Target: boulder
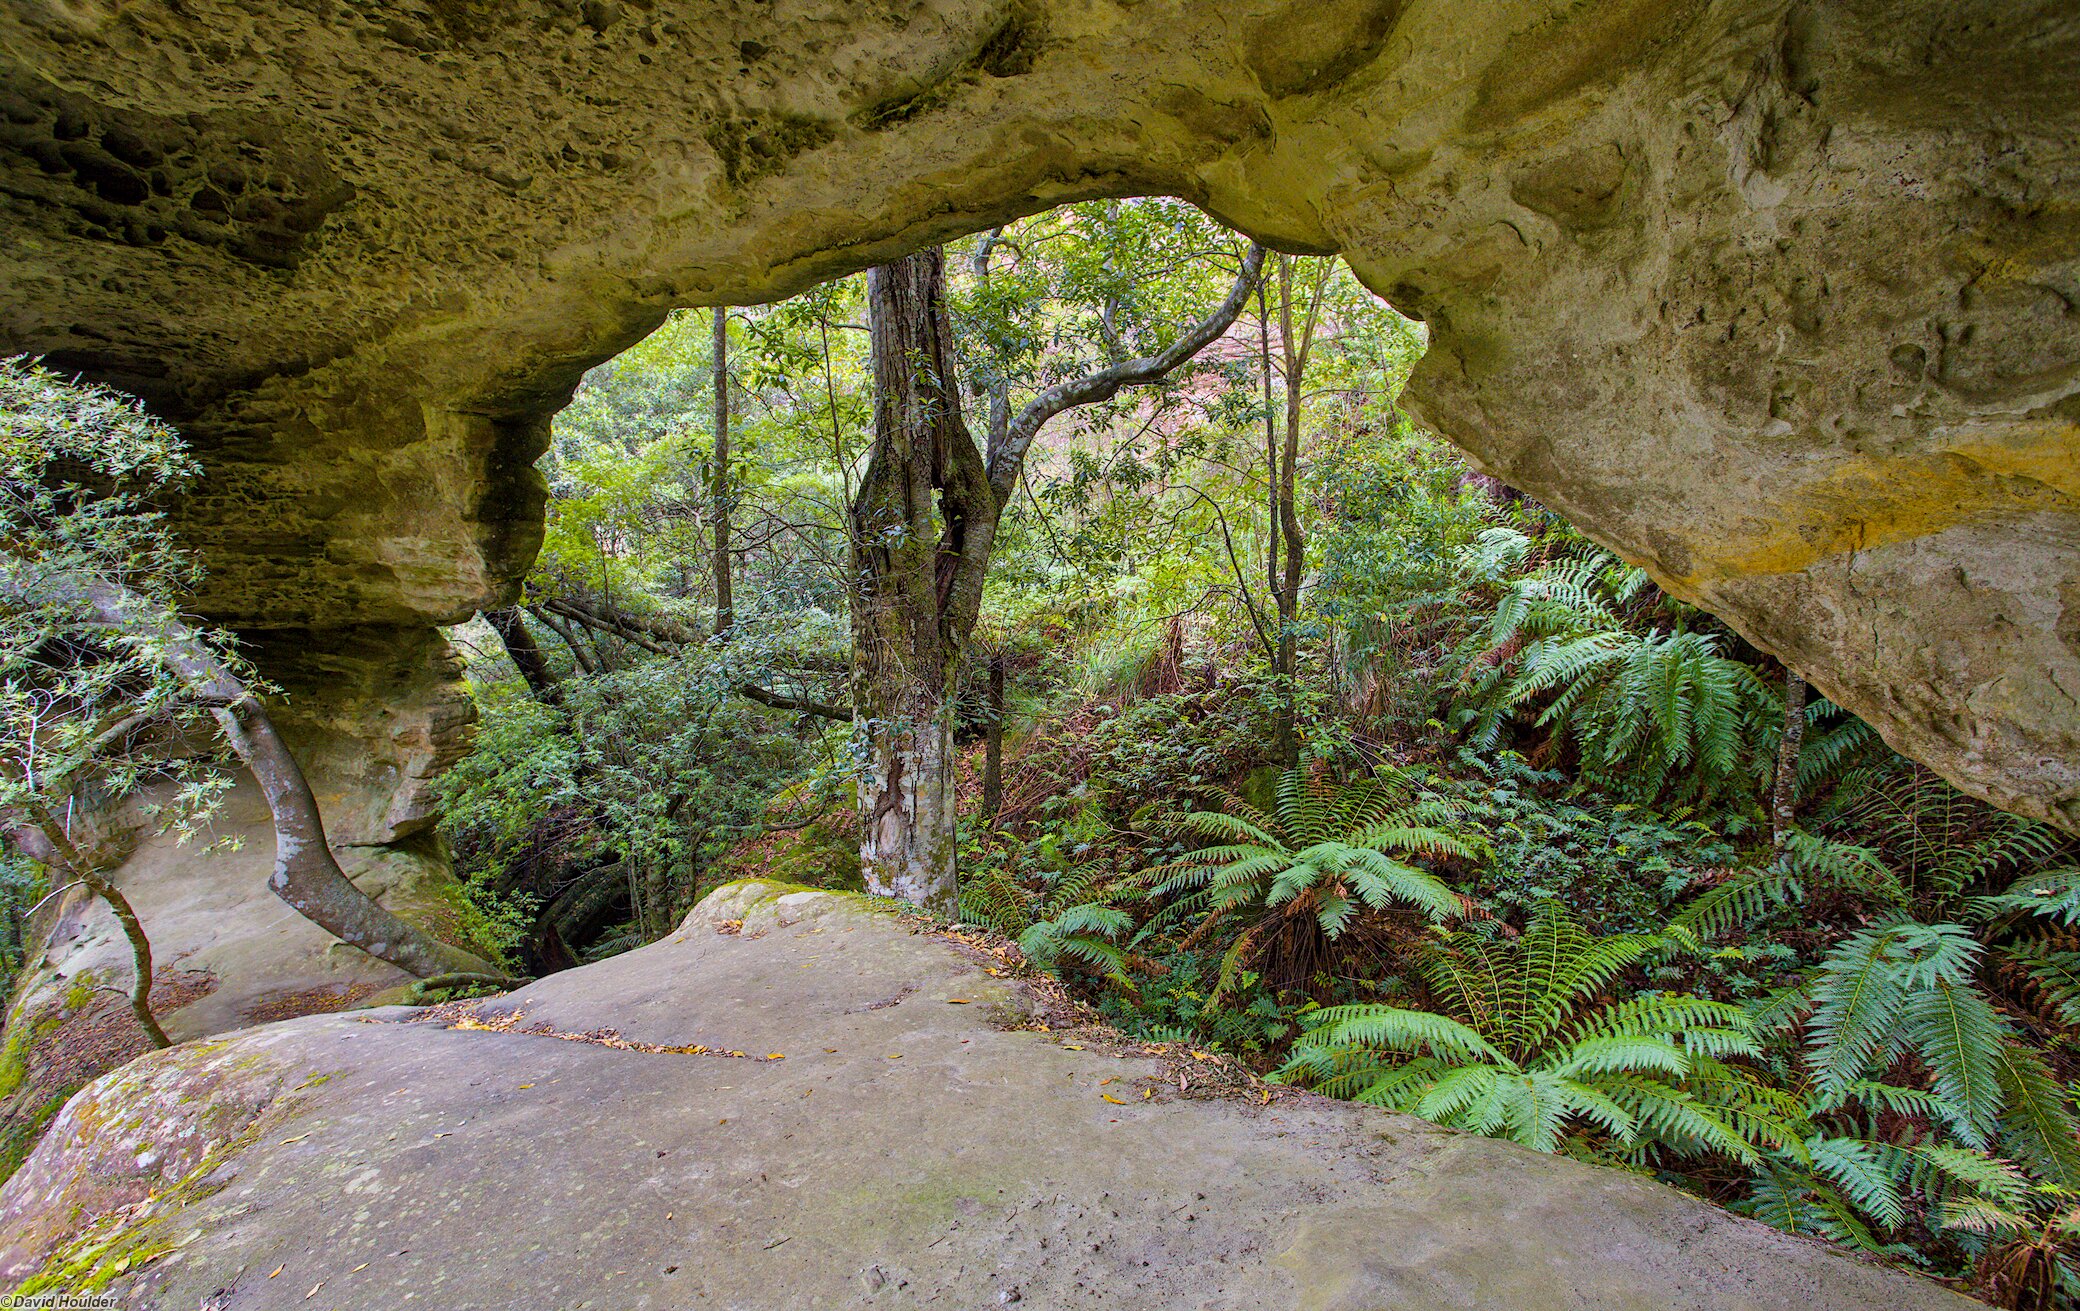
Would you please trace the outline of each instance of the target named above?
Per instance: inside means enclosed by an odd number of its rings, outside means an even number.
[[[106,1291],[137,1311],[311,1307],[366,1311],[984,1306],[1466,1311],[1729,1309],[1959,1311],[1978,1305],[1931,1282],[1763,1227],[1651,1181],[1291,1090],[1271,1090],[1190,1048],[1145,1046],[1085,1024],[985,950],[846,895],[753,881],[713,892],[669,939],[486,1002],[295,1019],[145,1057],[81,1091],[0,1196],[0,1281],[27,1291]]]

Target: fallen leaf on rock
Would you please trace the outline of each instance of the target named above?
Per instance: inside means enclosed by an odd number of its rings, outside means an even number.
[[[281,1140],[278,1145],[289,1145],[307,1139],[310,1134],[304,1133]]]
[[[785,1059],[784,1053],[773,1052],[766,1055],[765,1059],[769,1061],[776,1061]]]
[[[969,999],[963,998],[948,998],[946,1004],[964,1005],[970,1003]]]
[[[279,1275],[285,1268],[285,1264],[278,1266],[268,1274],[267,1278],[272,1279]]]
[[[1126,1105],[1128,1103],[1109,1094],[1100,1094],[1103,1101],[1117,1105]]]

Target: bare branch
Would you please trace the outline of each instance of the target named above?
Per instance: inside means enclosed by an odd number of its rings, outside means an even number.
[[[1000,502],[1007,500],[1030,447],[1044,424],[1064,410],[1109,399],[1123,388],[1159,380],[1227,331],[1239,314],[1259,276],[1266,253],[1261,245],[1252,244],[1231,290],[1218,307],[1158,355],[1133,359],[1046,389],[1025,406],[1009,424],[1001,444],[993,442],[989,455],[989,476]]]
[[[777,709],[791,710],[843,722],[850,722],[854,718],[851,710],[806,698],[792,697],[776,693],[755,684],[739,685],[738,692],[752,701]]]

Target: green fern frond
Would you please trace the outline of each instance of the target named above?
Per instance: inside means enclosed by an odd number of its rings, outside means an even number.
[[[1861,1078],[1898,1044],[1894,1026],[1906,1003],[1898,925],[1888,924],[1866,928],[1836,944],[1822,961],[1819,979],[1813,985],[1812,1049],[1810,1054],[1820,1092],[1826,1096]]]
[[[2001,1146],[2003,1153],[2027,1166],[2036,1176],[2063,1188],[2080,1188],[2080,1120],[2074,1115],[2072,1095],[2061,1085],[2035,1050],[2011,1037],[2001,1043],[1995,1055],[1994,1071],[2003,1100]]]

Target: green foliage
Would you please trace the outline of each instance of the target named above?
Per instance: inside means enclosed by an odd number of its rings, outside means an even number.
[[[1811,1015],[1807,1052],[1817,1106],[1832,1107],[1849,1101],[1857,1089],[1879,1081],[1901,1057],[1911,1055],[1930,1073],[1930,1112],[1961,1145],[1983,1151],[1996,1145],[2043,1166],[2050,1181],[2068,1186],[2080,1182],[2080,1128],[2068,1100],[1977,984],[1983,945],[1964,927],[1895,917],[1847,935],[1827,952],[1810,987]]]
[[[1820,839],[1794,829],[1783,853],[1767,864],[1734,871],[1722,881],[1690,902],[1674,920],[1674,926],[1705,939],[1736,926],[1756,923],[1774,911],[1795,909],[1823,890],[1854,896],[1869,905],[1888,908],[1906,905],[1908,894],[1892,871],[1868,849]]]
[[[1560,900],[1599,928],[1641,931],[1657,927],[1666,916],[1664,887],[1687,885],[1701,870],[1722,867],[1736,859],[1736,847],[1711,825],[1683,810],[1666,812],[1571,790],[1563,772],[1533,769],[1517,753],[1505,751],[1487,755],[1463,749],[1453,754],[1452,769],[1418,769],[1428,786],[1450,797],[1465,818],[1490,834],[1492,855],[1483,865],[1475,888],[1496,910],[1530,914],[1547,901]]]
[[[1329,1007],[1305,1017],[1307,1027],[1279,1077],[1550,1152],[1570,1133],[1591,1132],[1630,1152],[1656,1146],[1682,1156],[1717,1154],[1750,1163],[1788,1131],[1762,1082],[1730,1061],[1760,1055],[1743,1009],[1729,1004],[1675,994],[1646,994],[1610,1004],[1600,1000],[1622,974],[1658,947],[1650,935],[1591,936],[1559,904],[1548,904],[1519,938],[1462,930],[1426,955],[1422,971],[1440,1008],[1435,1011],[1371,1004]]]
[[[14,984],[28,948],[26,915],[49,890],[49,881],[44,867],[12,850],[0,849],[0,996],[12,995]]]
[[[1134,993],[1108,992],[1099,1005],[1108,1020],[1133,1037],[1156,1042],[1179,1042],[1215,1048],[1247,1058],[1262,1059],[1280,1050],[1299,1028],[1288,1007],[1257,972],[1245,970],[1227,979],[1225,991],[1217,1002],[1211,993],[1220,980],[1220,959],[1200,951],[1167,949],[1154,952],[1145,962],[1146,975]]]
[[[619,905],[632,918],[628,926],[604,937],[619,949],[637,945],[669,928],[673,909],[690,903],[705,872],[740,842],[762,831],[768,800],[804,772],[815,746],[783,731],[776,715],[733,696],[751,652],[698,647],[672,658],[649,658],[616,670],[563,678],[560,703],[552,708],[528,697],[516,678],[475,687],[485,718],[473,751],[442,778],[443,827],[481,930],[511,946],[533,910],[597,934],[604,909]]]
[[[1669,1178],[1787,1228],[1980,1281],[2069,1277],[2080,984],[2080,857],[2057,832],[1993,812],[1890,753],[1866,724],[1821,698],[1809,699],[1795,787],[1799,824],[1781,850],[1759,843],[1782,722],[1783,669],[1522,494],[1478,473],[1394,408],[1424,338],[1337,267],[1325,271],[1325,319],[1300,403],[1307,584],[1296,616],[1297,688],[1268,676],[1266,412],[1254,318],[1179,374],[1050,426],[998,525],[982,630],[1008,672],[1003,808],[962,847],[961,914],[1018,940],[1028,957],[1137,1037],[1219,1047],[1316,1087]],[[852,564],[845,515],[873,410],[859,279],[729,315],[737,638],[650,646],[626,633],[537,630],[564,682],[560,707],[535,704],[497,658],[474,662],[485,730],[452,784],[449,833],[485,915],[585,924],[587,957],[643,941],[653,896],[678,905],[736,862],[784,873],[853,864],[839,736],[734,698],[742,682],[839,701]],[[1224,287],[1240,244],[1186,206],[1160,202],[1093,202],[1018,222],[948,247],[967,422],[979,432],[1050,384],[1167,341]],[[710,315],[677,314],[649,341],[587,379],[554,435],[550,536],[528,598],[574,597],[698,634],[709,621]],[[1287,696],[1316,771],[1261,779]],[[957,705],[963,747],[992,720],[980,658],[968,659]],[[1268,326],[1275,423],[1283,385],[1276,315]],[[764,834],[770,805],[816,839]]]
[[[1294,768],[1279,776],[1274,810],[1268,814],[1234,796],[1226,812],[1194,811],[1180,821],[1186,832],[1215,844],[1186,854],[1167,869],[1149,895],[1170,901],[1170,913],[1202,913],[1201,935],[1221,921],[1243,926],[1230,948],[1212,996],[1217,1000],[1241,969],[1263,959],[1273,963],[1266,972],[1291,987],[1310,978],[1318,956],[1310,949],[1318,939],[1334,943],[1364,910],[1379,912],[1395,906],[1411,907],[1434,923],[1463,914],[1465,903],[1437,876],[1396,856],[1475,859],[1483,839],[1459,826],[1455,809],[1440,797],[1418,793],[1391,774],[1338,787],[1305,768]]]
[[[959,894],[961,917],[1015,939],[1028,962],[1059,976],[1068,962],[1093,967],[1105,977],[1129,987],[1127,960],[1119,941],[1132,928],[1132,917],[1117,904],[1132,893],[1101,867],[1089,866],[1058,873],[1042,870],[1039,890],[1029,891],[1002,868],[986,868],[962,880]]]
[[[113,807],[134,799],[143,813],[184,842],[197,833],[215,811],[229,782],[217,769],[216,728],[194,679],[166,661],[167,632],[200,577],[199,565],[174,537],[161,507],[200,472],[179,434],[119,392],[66,380],[40,365],[19,359],[0,361],[0,809],[11,825],[61,827],[90,860],[98,859],[98,821]],[[227,632],[189,625],[194,636],[250,681]],[[24,897],[35,882],[16,874],[0,886]],[[18,936],[20,904],[11,902],[3,918]]]
[[[1554,560],[1504,584],[1479,652],[1468,657],[1459,719],[1477,748],[1495,747],[1509,716],[1536,710],[1532,722],[1573,742],[1583,782],[1633,802],[1717,802],[1754,794],[1765,776],[1781,714],[1776,696],[1750,665],[1721,655],[1718,635],[1684,628],[1689,616],[1678,611],[1673,628],[1656,627],[1657,615],[1641,612],[1651,590],[1644,573],[1591,546],[1577,555]],[[1523,557],[1530,542],[1509,540],[1507,529],[1491,529],[1477,545],[1468,573],[1492,567],[1491,561]],[[1673,609],[1673,603],[1655,601],[1652,608]]]

